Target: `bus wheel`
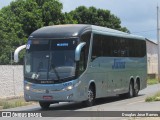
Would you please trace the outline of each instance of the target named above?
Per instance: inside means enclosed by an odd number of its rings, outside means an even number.
[[[129,92],[127,94],[128,99],[129,98],[133,97],[134,91],[133,82],[131,80],[129,87]]]
[[[39,104],[41,108],[41,109],[45,110],[49,109],[50,103],[46,102],[39,102]]]
[[[85,104],[89,107],[93,105],[95,101],[95,94],[94,87],[92,86],[90,86],[88,90],[88,99],[89,100],[85,101]]]
[[[138,96],[139,88],[140,88],[139,85],[138,81],[136,81],[135,86],[133,93],[134,98],[135,97]]]

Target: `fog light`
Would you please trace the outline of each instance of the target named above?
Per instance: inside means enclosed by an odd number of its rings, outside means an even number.
[[[71,94],[67,96],[67,99],[71,99],[69,98],[73,97],[73,94]]]

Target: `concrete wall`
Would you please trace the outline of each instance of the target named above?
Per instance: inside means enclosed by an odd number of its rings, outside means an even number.
[[[148,69],[147,67],[148,71],[148,74],[151,75],[157,75],[158,73],[158,45],[157,44],[153,42],[148,40],[147,43],[147,65]]]
[[[23,66],[15,65],[17,66],[13,65],[14,66],[6,65],[0,65],[0,98],[14,97],[18,96],[22,96],[23,94]]]

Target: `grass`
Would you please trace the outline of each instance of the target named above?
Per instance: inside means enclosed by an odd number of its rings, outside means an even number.
[[[147,102],[160,101],[160,92],[157,92],[155,95],[147,97],[145,100]],[[147,82],[148,85],[151,85],[160,83],[160,80],[156,79],[148,79]]]
[[[157,80],[159,79],[148,79],[147,82],[148,85],[158,84],[160,81]]]
[[[6,99],[0,99],[0,106],[2,106],[2,109],[15,108],[15,107],[24,106],[32,104],[31,102],[25,102],[24,98],[16,98],[14,99],[8,99],[10,100]]]
[[[147,102],[160,101],[160,92],[157,92],[156,94],[150,97],[148,97],[144,100]]]

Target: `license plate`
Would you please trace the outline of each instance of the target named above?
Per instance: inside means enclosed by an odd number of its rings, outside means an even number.
[[[52,96],[43,96],[43,99],[46,100],[52,100],[53,99]]]

